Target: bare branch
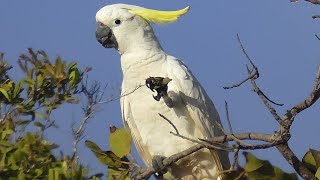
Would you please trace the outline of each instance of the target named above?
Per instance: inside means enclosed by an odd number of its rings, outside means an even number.
[[[278,115],[276,111],[270,104],[271,103],[278,105],[283,105],[271,101],[259,88],[255,81],[259,76],[258,70],[243,47],[238,34],[237,36],[242,51],[252,66],[252,71],[247,66],[248,78],[242,82],[226,88],[228,89],[239,86],[248,80],[250,80],[254,90],[275,119],[279,122],[280,130],[272,134],[246,133],[238,133],[234,134],[231,125],[227,103],[225,102],[226,113],[227,119],[231,134],[229,134],[224,130],[220,124],[216,123],[218,128],[220,128],[224,134],[223,136],[212,137],[209,139],[199,139],[200,141],[189,138],[179,134],[178,130],[172,123],[172,122],[160,114],[159,115],[169,122],[174,128],[177,134],[170,132],[174,135],[187,140],[197,143],[197,144],[182,152],[173,155],[164,159],[163,164],[165,168],[178,160],[191,154],[203,148],[212,148],[217,149],[226,142],[232,141],[237,144],[232,148],[226,150],[234,150],[234,161],[231,167],[234,169],[238,161],[238,154],[240,150],[249,150],[264,149],[274,147],[276,147],[281,154],[296,171],[300,176],[306,179],[316,179],[310,170],[306,168],[305,164],[301,162],[291,150],[287,143],[291,137],[290,132],[290,128],[297,114],[313,105],[320,97],[320,67],[319,65],[318,70],[311,94],[307,99],[291,108],[282,118]],[[141,172],[141,174],[137,175],[135,179],[143,179],[157,172],[153,167],[150,167]],[[250,140],[267,143],[252,145],[244,142],[244,140]]]
[[[240,140],[251,140],[262,141],[271,143],[274,142],[274,135],[268,134],[250,133],[236,133],[238,134],[233,134],[233,136]],[[226,135],[222,136],[212,137],[206,141],[209,141],[217,143],[223,143],[229,141],[233,141],[233,137],[232,139],[231,135]]]
[[[273,147],[275,143],[280,143],[276,145],[276,146],[279,151],[295,169],[298,174],[302,177],[309,179],[315,179],[315,177],[295,155],[288,146],[287,142],[291,138],[290,132],[290,128],[294,120],[294,117],[300,112],[304,110],[312,105],[319,99],[320,95],[319,85],[320,73],[320,65],[318,71],[313,90],[309,98],[295,106],[288,111],[287,111],[286,115],[282,118],[277,114],[275,109],[273,109],[269,103],[270,101],[262,92],[255,82],[255,79],[251,79],[251,83],[253,86],[255,91],[263,102],[270,112],[279,123],[281,127],[279,132],[276,132],[273,137],[274,141],[268,145],[269,144],[262,145],[258,145],[263,148]],[[244,49],[242,49],[246,56],[248,60],[252,63],[250,59]],[[247,66],[248,74],[252,73]]]
[[[281,144],[276,146],[279,151],[282,155],[288,162],[296,171],[299,175],[305,179],[312,180],[317,180],[317,179],[314,174],[311,173],[309,169],[306,168],[305,164],[302,163],[292,151],[289,147],[287,143],[283,144]]]
[[[168,167],[169,166],[175,162],[191,154],[200,150],[205,147],[203,145],[197,144],[179,153],[173,155],[169,157],[164,159],[163,162],[164,167]],[[155,173],[156,173],[156,170],[152,167],[148,167],[147,169],[140,174],[133,178],[136,180],[140,180],[145,179]]]
[[[313,4],[317,4],[316,5],[320,4],[320,0],[304,0]]]
[[[313,19],[320,18],[320,15],[313,15],[312,17]]]
[[[249,75],[253,73],[251,72],[257,73],[256,78],[252,78],[250,79],[252,84],[254,88],[254,91],[258,94],[260,98],[268,109],[269,109],[270,112],[279,123],[281,120],[280,116],[278,115],[276,111],[269,103],[270,102],[277,105],[282,105],[280,104],[275,103],[268,98],[260,89],[256,84],[255,81],[255,79],[259,77],[258,68],[256,67],[246,51],[243,44],[242,43],[238,34],[237,33],[238,44],[239,42],[242,51],[252,66],[253,70],[250,70],[248,66],[246,64],[247,70]]]
[[[88,120],[92,118],[93,114],[97,111],[98,106],[97,106],[102,98],[103,94],[104,93],[100,93],[101,89],[101,87],[99,83],[95,82],[92,84],[90,88],[88,88],[87,78],[86,80],[81,86],[81,91],[87,99],[87,103],[85,107],[83,107],[84,115],[79,126],[77,130],[73,129],[73,139],[74,137],[73,144],[73,157],[76,157],[77,153],[77,145],[83,138],[84,131],[85,129],[85,125],[87,124]]]
[[[209,143],[206,141],[200,141],[193,139],[187,137],[180,134],[176,134],[172,132],[169,132],[172,134],[183,139],[185,139],[192,142],[202,145],[207,148],[209,149],[213,149],[225,151],[232,151],[233,149],[234,148],[230,148],[225,145],[221,143],[215,143],[209,142]]]
[[[239,144],[239,145],[244,146],[251,146],[253,145],[244,142],[240,140],[232,134],[229,135],[231,139]],[[215,122],[215,123],[220,130],[225,134],[223,135],[228,135],[228,134],[224,129],[221,124]]]
[[[320,90],[319,86],[320,78],[320,66],[318,66],[318,69],[315,82],[313,87],[313,91],[311,93],[309,97],[302,102],[296,105],[289,110],[287,112],[282,119],[281,123],[282,127],[282,131],[288,132],[293,122],[296,115],[306,109],[313,105],[320,97]]]
[[[267,134],[247,133],[242,133],[230,135],[221,136],[213,137],[208,140],[200,139],[200,140],[208,143],[205,143],[192,139],[186,137],[179,134],[175,134],[171,132],[174,135],[193,142],[197,143],[197,144],[181,152],[168,157],[163,160],[163,164],[164,168],[166,168],[172,164],[180,159],[185,157],[203,148],[211,148],[221,150],[236,150],[235,152],[239,151],[241,149],[246,149],[250,150],[259,149],[263,149],[273,147],[281,143],[282,142],[276,141],[275,141],[273,137],[274,135]],[[228,141],[235,141],[235,137],[241,140],[257,140],[261,141],[270,142],[270,143],[258,145],[246,146],[239,146],[235,148],[223,148],[225,142]],[[153,167],[149,167],[145,169],[140,173],[140,174],[133,178],[136,179],[145,179],[145,178],[150,176],[155,173],[156,173],[156,171]]]
[[[319,64],[318,69],[315,82],[314,81],[314,85],[313,92],[317,91],[317,89],[319,89],[320,74],[320,66]]]
[[[260,89],[257,85],[255,81],[251,79],[251,83],[253,86],[254,90],[260,98],[269,111],[278,122],[279,123],[281,122],[281,118],[277,113],[275,109],[271,106],[269,102],[270,102],[263,92]]]

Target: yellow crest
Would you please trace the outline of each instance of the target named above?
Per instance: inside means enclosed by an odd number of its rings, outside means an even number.
[[[132,13],[140,16],[149,22],[157,23],[157,24],[174,22],[181,16],[187,13],[190,8],[188,5],[186,8],[180,10],[174,11],[164,11],[149,9],[144,8],[134,9],[128,9],[128,11]]]

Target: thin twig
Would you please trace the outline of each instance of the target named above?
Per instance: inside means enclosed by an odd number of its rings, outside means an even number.
[[[167,118],[161,114],[159,113],[158,112],[159,116],[160,116],[168,122],[174,129],[177,135],[178,134],[179,135],[180,134],[178,130],[174,124]]]
[[[240,39],[240,37],[238,33],[237,35],[237,40],[239,44],[242,51],[251,65],[253,67],[254,71],[251,71],[254,73],[249,73],[248,77],[244,80],[239,83],[235,84],[231,86],[226,86],[222,88],[226,89],[230,89],[236,87],[238,87],[247,81],[251,79],[257,79],[259,77],[259,73],[258,69],[255,65],[246,51]]]
[[[123,97],[127,96],[131,94],[140,88],[146,85],[139,85],[136,87],[131,91],[127,93],[125,92],[118,97],[117,97],[104,101],[97,102],[100,104],[104,104],[108,103],[121,99]]]
[[[238,161],[239,157],[238,159],[239,151],[240,150],[239,147],[237,147],[235,153],[234,151],[234,156],[232,166],[231,164],[230,170],[238,169],[235,167],[239,164]]]
[[[231,124],[229,113],[228,104],[226,100],[225,102],[225,106],[226,116],[229,128],[231,134],[234,134]]]
[[[251,79],[255,77],[257,75],[255,74],[250,74],[247,78],[238,83],[234,84],[230,86],[225,86],[222,88],[226,89],[230,89],[241,86],[242,84]]]
[[[251,59],[246,51],[242,42],[241,42],[239,34],[237,34],[237,39],[241,49],[244,54],[249,62],[250,62],[251,66],[255,69],[257,68]]]

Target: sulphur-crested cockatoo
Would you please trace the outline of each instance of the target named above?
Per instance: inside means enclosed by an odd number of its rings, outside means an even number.
[[[96,32],[96,38],[105,48],[115,48],[121,56],[121,66],[123,74],[121,105],[122,115],[124,124],[130,131],[140,156],[147,166],[151,166],[155,156],[167,157],[180,152],[196,144],[194,142],[170,134],[170,130],[174,132],[174,127],[160,116],[159,113],[169,119],[178,130],[181,135],[194,139],[201,138],[209,138],[214,136],[221,135],[221,131],[217,127],[216,123],[220,123],[219,116],[212,102],[203,88],[184,63],[180,60],[168,54],[164,51],[156,37],[150,24],[153,23],[157,24],[174,22],[182,15],[188,12],[189,7],[176,11],[163,11],[148,9],[136,6],[123,4],[116,4],[106,6],[99,10],[96,15],[96,21],[98,26]],[[228,166],[229,162],[227,153],[223,153],[213,150],[204,149],[186,157],[173,164],[164,175],[164,179],[218,179],[219,172]],[[158,102],[153,98],[152,93],[146,86],[142,86],[148,77],[166,77],[172,79],[168,86],[168,94],[167,98],[170,98],[170,103],[165,102],[163,97]]]

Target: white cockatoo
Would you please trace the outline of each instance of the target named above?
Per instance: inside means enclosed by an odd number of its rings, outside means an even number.
[[[115,48],[121,56],[121,66],[123,74],[123,79],[121,92],[122,96],[120,100],[121,104],[122,116],[124,124],[130,131],[137,149],[142,159],[147,166],[152,166],[154,157],[168,157],[187,149],[196,144],[190,141],[173,135],[170,131],[175,132],[174,127],[160,116],[159,113],[168,118],[177,129],[181,135],[194,139],[201,138],[205,139],[222,134],[216,123],[220,123],[219,116],[212,102],[203,88],[184,63],[179,59],[168,54],[164,51],[156,37],[150,24],[153,23],[157,24],[174,22],[182,15],[188,12],[189,7],[176,11],[163,11],[148,9],[137,6],[122,4],[112,4],[104,7],[97,12],[96,17],[96,21],[98,26],[96,32],[96,38],[105,48]],[[180,160],[168,168],[168,172],[164,175],[164,179],[218,179],[221,171],[229,166],[229,161],[227,153],[215,150],[203,149]],[[148,87],[143,85],[148,77],[162,77],[171,79],[167,87],[167,96],[160,99],[160,101],[156,101]]]

